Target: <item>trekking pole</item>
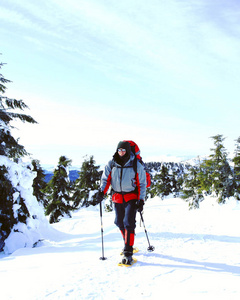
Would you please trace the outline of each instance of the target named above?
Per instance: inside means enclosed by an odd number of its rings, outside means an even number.
[[[142,213],[141,211],[140,213],[141,220],[143,224],[143,225],[146,235],[149,246],[147,249],[149,252],[153,252],[155,249],[155,247],[150,245],[149,239],[147,233],[147,232],[143,218]]]
[[[103,228],[102,213],[102,204],[100,201],[100,212],[101,226],[101,231],[102,245],[102,257],[98,258],[101,260],[105,260],[108,258],[104,257],[104,251],[103,236]]]

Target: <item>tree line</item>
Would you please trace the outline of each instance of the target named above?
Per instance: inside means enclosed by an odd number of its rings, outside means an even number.
[[[153,197],[158,196],[163,199],[167,196],[172,195],[175,197],[180,197],[189,203],[189,208],[199,208],[200,201],[203,201],[205,196],[210,195],[214,195],[219,203],[225,203],[226,199],[233,196],[240,201],[240,137],[236,141],[236,146],[235,155],[233,159],[228,158],[226,149],[223,144],[225,138],[221,135],[217,135],[212,137],[215,147],[211,149],[212,153],[204,159],[198,158],[194,164],[187,163],[159,162],[145,163],[146,169],[151,175],[151,186],[147,190],[146,200]],[[46,210],[46,215],[50,215],[50,223],[58,221],[62,216],[66,215],[70,216],[70,212],[83,206],[88,207],[88,206],[97,204],[95,194],[100,185],[100,180],[102,172],[96,164],[93,156],[85,159],[79,172],[79,178],[72,183],[69,178],[67,168],[71,165],[71,161],[64,156],[61,156],[57,167],[54,171],[52,179],[47,184],[44,180],[44,172],[39,163],[33,162],[37,175],[34,181],[34,192],[39,202],[43,204]],[[107,209],[111,210],[112,204],[110,199]]]
[[[229,158],[224,143],[225,137],[220,134],[211,137],[213,141],[214,146],[210,149],[211,153],[203,158],[198,157],[193,164],[180,164],[178,169],[170,167],[173,164],[162,164],[160,170],[153,178],[153,184],[150,192],[151,196],[156,196],[164,197],[171,194],[179,196],[189,203],[189,208],[199,208],[200,203],[209,195],[215,196],[218,202],[224,204],[228,198],[233,197],[240,201],[240,136],[236,141],[234,154],[233,158]]]
[[[100,166],[95,165],[95,161],[93,157],[94,156],[86,157],[79,172],[79,176],[74,182],[70,181],[69,174],[69,169],[72,161],[65,156],[61,156],[51,179],[48,183],[45,180],[45,174],[38,160],[33,160],[32,163],[34,167],[32,170],[36,172],[36,176],[33,182],[33,193],[37,199],[43,206],[45,210],[45,213],[49,218],[50,223],[58,222],[63,216],[71,216],[71,212],[80,208],[81,207],[86,207],[97,204],[96,197],[96,193],[98,190],[100,185],[101,171],[99,171]]]

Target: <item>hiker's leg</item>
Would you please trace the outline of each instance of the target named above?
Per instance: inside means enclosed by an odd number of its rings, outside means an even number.
[[[124,254],[127,256],[132,256],[133,252],[133,248],[135,235],[136,219],[136,200],[131,200],[125,203],[125,215],[123,220],[125,231],[125,241]]]
[[[125,240],[125,230],[123,221],[125,214],[125,212],[124,205],[120,203],[114,203],[115,215],[115,222],[114,222],[115,224],[120,230],[124,240]]]

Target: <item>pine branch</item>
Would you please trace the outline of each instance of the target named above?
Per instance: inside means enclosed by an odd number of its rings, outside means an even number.
[[[0,92],[5,93],[6,87],[4,84],[11,82],[10,80],[4,78],[2,74],[0,74]],[[5,63],[0,63],[0,70],[4,64]]]
[[[9,115],[5,110],[0,109],[0,120],[1,120],[6,124],[8,124],[12,119]]]
[[[37,123],[38,122],[34,120],[31,116],[23,114],[13,113],[8,113],[9,117],[13,118],[12,119],[16,118],[22,121],[23,122],[33,123]]]
[[[28,108],[28,107],[22,100],[10,99],[6,97],[5,100],[5,102],[7,106],[8,107],[12,109],[13,109],[17,108],[22,110],[26,108]]]

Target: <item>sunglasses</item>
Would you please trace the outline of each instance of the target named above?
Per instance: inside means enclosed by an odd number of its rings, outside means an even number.
[[[118,152],[126,152],[126,149],[120,148],[119,147]]]

